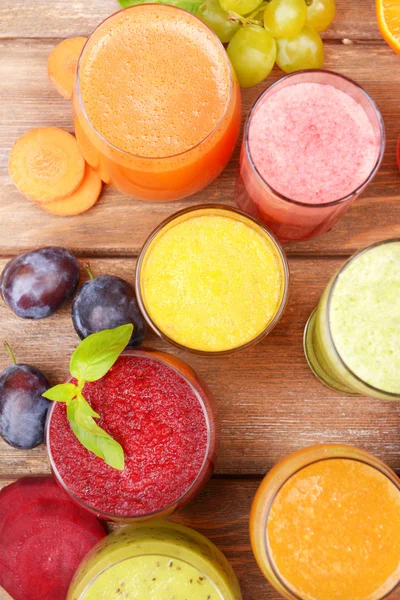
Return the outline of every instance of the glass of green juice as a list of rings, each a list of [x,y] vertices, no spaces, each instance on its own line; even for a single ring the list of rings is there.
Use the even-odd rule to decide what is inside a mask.
[[[143,600],[147,599],[170,600],[243,600],[239,584],[232,568],[225,557],[212,542],[199,533],[187,527],[166,521],[153,521],[149,523],[125,527],[108,536],[90,552],[81,564],[72,582],[66,600]]]
[[[352,256],[332,278],[323,293],[319,303],[307,322],[304,333],[304,351],[309,365],[316,377],[329,387],[344,394],[355,394],[385,399],[400,400],[400,239],[390,239],[370,246]]]

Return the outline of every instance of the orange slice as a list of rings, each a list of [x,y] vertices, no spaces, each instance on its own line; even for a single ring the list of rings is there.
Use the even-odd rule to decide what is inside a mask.
[[[387,43],[400,55],[400,0],[376,0],[376,4],[377,18],[380,31]]]

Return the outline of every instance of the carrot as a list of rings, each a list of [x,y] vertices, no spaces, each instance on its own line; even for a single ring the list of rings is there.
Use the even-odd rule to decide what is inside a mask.
[[[85,176],[81,185],[72,195],[62,199],[47,203],[42,205],[42,208],[51,213],[60,216],[71,216],[80,214],[87,211],[94,206],[98,199],[102,188],[102,181],[94,169],[87,164],[86,169]]]
[[[85,162],[75,138],[64,130],[54,127],[44,127],[31,130],[16,141],[11,151],[9,162],[9,172],[15,184],[22,194],[40,204],[52,201],[71,195],[80,185],[83,179],[85,170]]]
[[[87,38],[83,37],[73,37],[63,41],[53,49],[49,56],[48,63],[48,75],[53,85],[61,96],[67,99],[71,99],[74,85],[79,57]]]

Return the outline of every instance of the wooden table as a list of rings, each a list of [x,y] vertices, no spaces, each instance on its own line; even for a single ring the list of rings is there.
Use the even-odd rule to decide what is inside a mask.
[[[286,246],[292,277],[290,300],[286,313],[272,334],[257,346],[230,357],[204,358],[173,350],[153,335],[148,336],[147,345],[175,353],[190,363],[209,384],[219,404],[222,420],[222,444],[214,477],[199,498],[174,518],[208,535],[229,557],[239,577],[245,600],[278,600],[278,596],[261,575],[251,553],[248,535],[248,518],[251,501],[262,476],[277,461],[298,448],[321,442],[342,442],[359,446],[379,456],[393,468],[400,470],[400,405],[366,398],[340,396],[321,385],[307,368],[302,349],[302,328],[330,277],[348,255],[373,242],[400,235],[400,174],[396,166],[395,147],[400,130],[400,59],[383,41],[376,26],[374,0],[337,0],[337,20],[325,35],[326,67],[355,79],[375,98],[384,116],[388,137],[385,159],[377,177],[333,231],[321,238]],[[70,247],[81,260],[90,259],[94,273],[112,273],[133,282],[136,257],[146,237],[161,220],[183,207],[208,202],[233,203],[233,187],[238,155],[238,147],[228,168],[210,187],[188,200],[166,204],[152,204],[132,200],[106,187],[98,205],[86,215],[70,218],[54,217],[23,198],[12,184],[7,171],[8,155],[14,140],[30,128],[45,125],[60,126],[72,131],[69,103],[58,96],[47,78],[47,57],[52,48],[65,37],[88,34],[104,18],[119,8],[115,0],[1,0],[0,12],[0,271],[11,256],[39,247],[52,244]],[[0,300],[0,338],[10,342],[19,361],[34,364],[45,372],[54,383],[63,381],[67,373],[68,359],[78,340],[72,326],[69,306],[54,317],[40,322],[19,320]],[[49,470],[44,446],[30,451],[18,451],[0,442],[0,485],[5,485],[23,475],[45,473]],[[266,83],[243,92],[245,114]],[[0,352],[0,370],[8,365],[7,354]],[[282,75],[276,68],[268,82]],[[0,590],[0,600],[10,597]]]

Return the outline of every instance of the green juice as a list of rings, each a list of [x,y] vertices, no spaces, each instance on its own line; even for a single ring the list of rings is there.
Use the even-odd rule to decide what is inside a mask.
[[[306,357],[313,372],[326,384],[340,392],[395,399],[400,398],[400,240],[390,240],[373,246],[357,254],[332,278],[323,294],[316,310],[311,316],[305,330],[304,343]]]
[[[148,555],[126,559],[110,567],[97,578],[84,596],[84,600],[119,600],[124,598],[134,600],[162,600],[172,599],[177,600],[185,600],[189,597],[195,600],[220,600],[221,596],[210,581],[204,577],[200,571],[188,564],[180,560],[174,560],[161,555]]]
[[[124,528],[108,536],[90,552],[79,569],[71,585],[67,600],[237,600],[242,600],[239,585],[232,569],[223,554],[205,537],[191,529],[168,522],[158,521]]]

